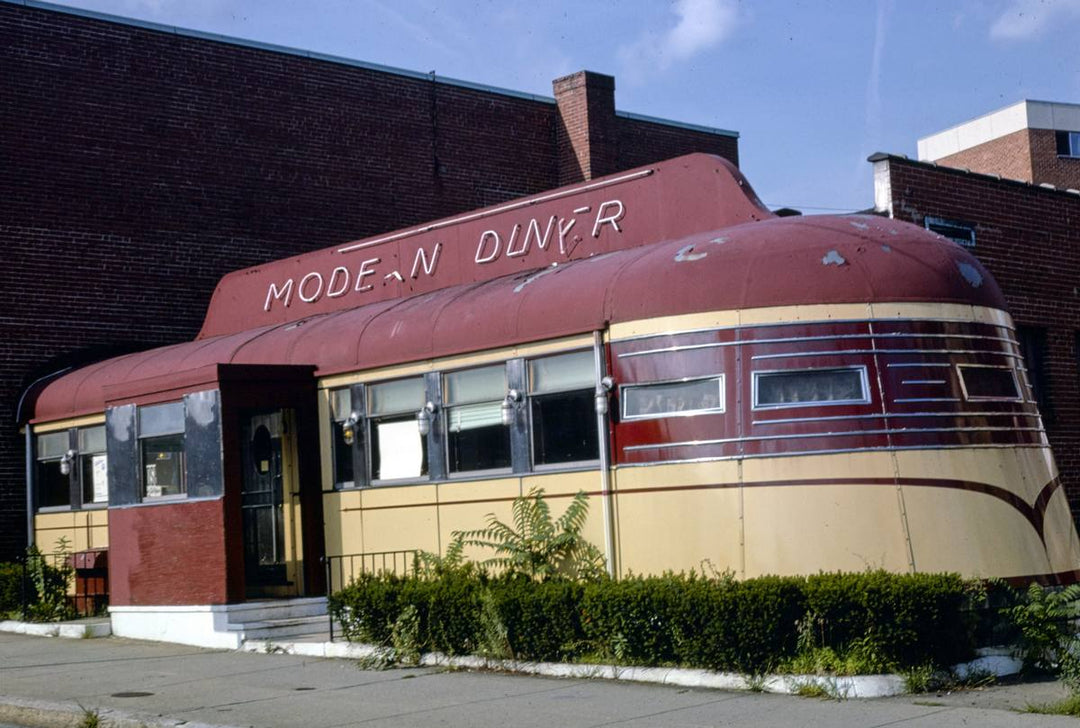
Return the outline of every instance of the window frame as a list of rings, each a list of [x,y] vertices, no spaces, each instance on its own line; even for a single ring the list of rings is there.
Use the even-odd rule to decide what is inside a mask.
[[[386,487],[398,485],[419,484],[431,481],[431,458],[428,437],[419,435],[417,415],[427,402],[426,379],[422,373],[408,376],[385,379],[365,383],[364,411],[362,413],[362,423],[358,425],[364,427],[365,469],[365,486],[370,487]],[[402,418],[409,415],[412,424],[421,440],[422,456],[421,475],[413,477],[391,478],[376,478],[374,471],[374,444],[373,427],[376,419],[390,418]],[[376,415],[372,413],[372,390],[381,385],[415,379],[419,380],[423,394],[422,400],[418,406],[410,410],[397,410]]]
[[[972,223],[933,216],[925,216],[923,222],[926,230],[946,238],[965,248],[976,248],[976,226]],[[961,231],[967,233],[966,237],[948,232],[951,231]]]
[[[108,459],[106,425],[103,423],[99,425],[90,425],[75,428],[75,456],[73,464],[73,474],[77,471],[78,489],[80,495],[79,508],[84,509],[107,508],[109,504],[107,467]],[[88,456],[92,458],[97,455],[103,455],[106,459],[106,497],[104,501],[91,500],[87,501],[85,497],[87,485],[85,478],[86,474],[83,469],[84,459]],[[83,432],[96,428],[102,428],[102,436],[105,441],[103,449],[84,452],[82,445],[81,436]],[[91,476],[91,494],[92,492],[92,474]]]
[[[135,414],[135,440],[139,468],[137,473],[139,489],[138,493],[139,501],[145,503],[158,503],[188,499],[186,436],[186,406],[183,399],[137,406]],[[180,436],[179,488],[180,492],[153,496],[147,494],[145,450],[145,443],[157,440],[171,439]],[[183,415],[179,431],[158,432],[148,435],[143,434],[142,411],[149,408],[170,406],[178,404]]]
[[[780,409],[832,406],[870,405],[872,401],[867,365],[863,364],[820,367],[807,367],[790,369],[751,370],[751,411],[764,411]],[[759,382],[762,375],[786,375],[808,372],[826,372],[828,371],[858,371],[860,375],[861,398],[857,399],[833,400],[816,400],[793,403],[759,404]]]
[[[687,417],[726,413],[726,375],[723,371],[716,374],[678,378],[645,382],[619,384],[619,410],[620,420],[625,422],[676,417]],[[717,407],[711,408],[644,414],[646,415],[627,415],[626,410],[627,401],[625,395],[626,390],[633,389],[643,389],[648,387],[702,381],[717,380],[719,393]]]
[[[582,348],[565,351],[561,351],[525,359],[526,392],[523,398],[526,415],[529,465],[531,472],[549,472],[563,470],[572,470],[592,467],[600,462],[603,444],[598,431],[596,456],[588,459],[553,463],[538,463],[536,457],[536,427],[534,422],[533,401],[555,395],[588,392],[590,423],[595,431],[596,419],[595,400],[597,376],[595,358],[595,348]],[[588,354],[594,360],[591,367],[593,380],[589,386],[565,387],[537,392],[534,388],[531,363],[573,354]]]
[[[356,476],[355,470],[356,466],[353,454],[355,443],[351,446],[347,444],[349,459],[353,469],[352,480],[339,481],[337,477],[338,453],[338,436],[342,429],[343,424],[348,420],[356,409],[351,385],[327,388],[327,397],[328,411],[331,431],[329,440],[330,456],[330,474],[331,486],[333,490],[342,490],[355,488],[361,485]],[[349,393],[349,412],[339,418],[335,406],[335,393],[342,391]],[[362,427],[364,423],[357,423],[356,427]]]
[[[472,366],[460,367],[439,372],[439,384],[442,403],[438,412],[444,449],[445,473],[447,480],[465,480],[489,477],[505,477],[514,473],[514,448],[510,428],[500,422],[499,426],[506,430],[507,448],[511,463],[504,467],[454,471],[451,466],[450,427],[450,411],[457,407],[481,404],[495,404],[500,407],[510,387],[511,377],[509,364],[511,360],[504,360],[499,362],[478,364]],[[492,369],[501,367],[503,374],[503,396],[495,400],[472,400],[451,404],[447,402],[447,395],[450,390],[446,383],[450,375],[473,370]],[[429,474],[432,469],[429,462]]]
[[[1056,130],[1056,145],[1057,157],[1061,159],[1080,159],[1080,131],[1062,130]]]
[[[67,481],[67,502],[62,504],[45,506],[41,505],[41,487],[42,479],[41,474],[43,466],[55,464],[58,468],[69,451],[73,450],[71,442],[73,428],[66,428],[62,430],[56,430],[34,434],[34,450],[33,491],[35,512],[58,512],[76,510],[80,508],[73,497],[74,489],[72,472],[65,476],[61,475]],[[39,442],[42,437],[47,437],[51,435],[62,436],[68,441],[59,456],[51,456],[43,458],[39,456]]]
[[[1000,365],[969,363],[957,363],[955,367],[964,400],[976,402],[1024,402],[1025,400],[1016,369],[1008,365]],[[1017,397],[984,396],[970,395],[967,390],[967,384],[963,375],[963,369],[988,369],[1005,370],[1010,374]]]

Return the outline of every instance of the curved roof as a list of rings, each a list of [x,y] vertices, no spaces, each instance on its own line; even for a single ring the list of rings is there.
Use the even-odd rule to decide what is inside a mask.
[[[312,365],[319,376],[422,360],[588,332],[616,323],[687,313],[803,304],[914,301],[970,304],[1005,309],[1002,293],[981,264],[963,248],[910,224],[869,216],[811,216],[767,219],[509,275],[242,331],[115,358],[68,373],[39,389],[33,420],[46,421],[104,411],[108,386],[149,378],[161,380],[214,364]]]

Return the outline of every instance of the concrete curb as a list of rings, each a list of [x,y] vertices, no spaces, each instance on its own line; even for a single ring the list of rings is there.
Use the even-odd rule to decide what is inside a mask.
[[[34,700],[0,694],[0,721],[40,728],[72,728],[80,725],[88,713],[96,715],[99,721],[97,725],[101,728],[239,728],[235,726],[217,725],[128,712],[105,707],[84,706],[77,703]]]
[[[422,666],[501,671],[553,677],[618,680],[684,687],[732,690],[753,690],[781,694],[794,694],[811,687],[838,698],[874,698],[895,696],[907,693],[905,677],[895,674],[844,676],[775,674],[755,677],[734,673],[724,673],[698,669],[629,667],[622,666],[533,662],[491,659],[475,656],[449,656],[439,653],[426,653],[419,659]],[[388,649],[360,643],[314,642],[281,642],[252,640],[240,647],[242,651],[272,654],[277,653],[311,657],[368,660],[388,659],[391,653]],[[978,674],[990,674],[1000,677],[1019,673],[1021,662],[1002,650],[985,650],[974,661],[954,666],[954,670],[961,679]]]
[[[49,637],[57,637],[75,639],[100,638],[112,636],[111,623],[107,620],[83,622],[44,623],[24,622],[13,620],[0,621],[0,632]]]

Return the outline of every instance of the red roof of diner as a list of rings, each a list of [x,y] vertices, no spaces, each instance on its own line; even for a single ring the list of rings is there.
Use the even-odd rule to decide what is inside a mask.
[[[727,227],[706,229],[691,235],[511,274],[299,318],[112,359],[77,370],[47,384],[38,394],[33,417],[38,422],[104,411],[108,388],[120,383],[153,378],[157,383],[212,364],[290,364],[315,366],[319,376],[416,361],[594,331],[609,324],[685,313],[801,304],[916,301],[960,303],[1005,309],[1000,289],[979,262],[963,248],[912,225],[878,217],[853,215],[774,218]]]

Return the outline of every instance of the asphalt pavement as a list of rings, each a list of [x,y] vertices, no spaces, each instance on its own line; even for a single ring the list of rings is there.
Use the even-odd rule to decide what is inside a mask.
[[[212,650],[115,638],[79,640],[0,634],[0,723],[35,726],[80,726],[85,715],[96,715],[102,728],[253,726],[260,728],[332,728],[348,726],[419,726],[547,728],[617,726],[669,726],[675,728],[711,726],[769,727],[794,726],[841,728],[984,726],[988,728],[1035,728],[1080,725],[1076,719],[1015,712],[1030,704],[1064,698],[1065,690],[1056,682],[998,686],[979,690],[867,700],[836,700],[742,692],[680,688],[598,680],[574,680],[428,668],[367,670],[354,661]]]

